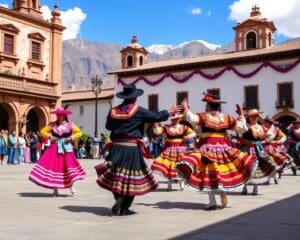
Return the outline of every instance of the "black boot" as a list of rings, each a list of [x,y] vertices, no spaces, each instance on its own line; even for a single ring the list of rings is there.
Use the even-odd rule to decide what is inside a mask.
[[[134,196],[126,196],[125,198],[124,196],[124,201],[121,208],[120,214],[121,216],[130,215],[136,214],[137,213],[129,209],[134,199]]]
[[[111,212],[112,210],[112,215],[119,215],[121,208],[122,204],[123,206],[124,200],[124,196],[122,196],[116,193],[112,193],[114,194],[115,201],[116,200],[114,205],[112,207]]]

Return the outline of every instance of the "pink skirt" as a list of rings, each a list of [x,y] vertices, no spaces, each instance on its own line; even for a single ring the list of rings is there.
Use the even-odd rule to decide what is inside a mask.
[[[86,173],[75,156],[73,152],[61,154],[58,154],[57,145],[56,143],[53,143],[44,153],[39,160],[30,173],[29,180],[40,186],[53,189],[56,188],[62,189],[71,187],[75,181],[84,179],[86,177]]]
[[[24,159],[25,163],[30,163],[31,162],[30,155],[30,149],[31,148],[27,147],[25,149]]]

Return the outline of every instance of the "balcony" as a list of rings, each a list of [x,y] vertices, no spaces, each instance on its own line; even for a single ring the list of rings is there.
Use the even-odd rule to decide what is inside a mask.
[[[0,91],[2,92],[6,92],[19,93],[26,96],[27,95],[44,96],[51,99],[57,99],[58,97],[57,88],[57,84],[55,83],[23,77],[19,76],[11,75],[0,73]]]
[[[284,99],[280,101],[278,99],[276,102],[276,108],[294,108],[294,100],[284,100]]]

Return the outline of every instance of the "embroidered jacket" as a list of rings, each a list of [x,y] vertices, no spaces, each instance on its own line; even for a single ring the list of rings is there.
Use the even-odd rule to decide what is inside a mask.
[[[142,138],[144,130],[145,123],[150,123],[164,121],[168,119],[169,115],[167,110],[159,111],[160,112],[152,111],[148,110],[142,107],[135,104],[122,104],[115,107],[110,110],[107,116],[106,124],[106,128],[111,131],[110,137],[113,141],[114,139],[127,138]]]

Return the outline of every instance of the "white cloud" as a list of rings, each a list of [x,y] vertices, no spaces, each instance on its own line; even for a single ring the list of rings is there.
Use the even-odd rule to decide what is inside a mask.
[[[200,15],[202,12],[201,8],[192,8],[191,13],[193,15]]]
[[[9,7],[9,4],[5,3],[0,3],[0,6],[7,8]]]
[[[74,9],[69,9],[65,11],[60,11],[61,13],[61,17],[62,23],[66,28],[63,33],[63,40],[71,39],[75,39],[78,35],[80,32],[80,27],[82,23],[86,18],[86,14],[79,8],[77,7],[72,8]],[[48,6],[42,6],[41,9],[44,19],[49,20],[51,19],[51,11]]]
[[[277,33],[283,35],[287,37],[300,37],[300,17],[299,13],[300,9],[300,0],[266,0],[262,1],[252,0],[238,0],[228,7],[231,11],[229,19],[234,21],[241,22],[247,19],[250,15],[251,9],[255,4],[260,7],[261,12],[263,17],[266,17],[269,21],[273,21],[277,29]]]

